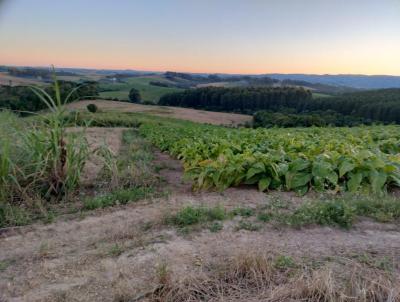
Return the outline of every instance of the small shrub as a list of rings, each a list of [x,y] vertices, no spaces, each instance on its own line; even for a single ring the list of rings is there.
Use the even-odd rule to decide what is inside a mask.
[[[232,215],[237,216],[245,217],[249,217],[254,215],[254,210],[250,208],[237,207],[239,208],[235,208],[232,212]]]
[[[295,268],[296,266],[296,264],[294,260],[291,256],[280,255],[275,259],[274,266],[275,268],[282,269]]]
[[[225,219],[226,215],[225,210],[220,207],[209,208],[203,207],[197,207],[187,206],[182,209],[177,213],[173,216],[167,217],[166,222],[175,225],[179,227],[183,227],[193,225],[210,221],[221,220]]]
[[[263,222],[269,222],[273,217],[273,215],[269,213],[265,212],[261,213],[259,213],[257,217],[258,219],[259,220]]]
[[[235,229],[236,229],[236,231],[242,230],[253,231],[257,231],[261,229],[261,226],[258,224],[257,224],[247,221],[241,220],[239,223]]]
[[[214,233],[219,231],[223,229],[223,224],[217,221],[218,222],[214,222],[207,228],[211,231],[209,232],[213,232]]]
[[[96,105],[92,103],[87,105],[87,110],[92,113],[96,113],[98,110],[98,109],[97,105]]]
[[[115,245],[112,245],[108,252],[108,255],[113,257],[117,257],[121,255],[124,251],[124,249],[121,245],[117,244],[113,244]]]
[[[310,202],[303,205],[294,212],[293,214],[283,215],[282,218],[288,224],[296,226],[300,226],[308,224],[331,225],[337,225],[344,228],[349,228],[353,223],[355,219],[356,215],[355,209],[343,200],[330,200],[326,201]]]

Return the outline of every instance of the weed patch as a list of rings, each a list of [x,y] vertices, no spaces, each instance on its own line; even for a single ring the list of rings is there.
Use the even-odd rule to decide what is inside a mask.
[[[31,222],[31,215],[28,211],[21,207],[15,206],[13,206],[7,203],[0,203],[0,227],[13,226],[20,226],[25,225]]]
[[[235,229],[237,231],[242,230],[253,231],[257,231],[261,229],[261,225],[248,221],[242,220],[241,219]]]
[[[234,216],[249,217],[254,215],[254,210],[252,208],[244,207],[238,207],[233,210],[232,210],[231,214]]]
[[[274,267],[280,269],[296,268],[296,264],[294,260],[291,256],[284,255],[280,255],[275,259],[274,263]]]
[[[187,206],[179,211],[174,215],[166,217],[166,222],[181,228],[198,224],[203,223],[210,222],[218,220],[220,221],[224,220],[227,216],[225,210],[221,207],[217,206],[212,208]]]
[[[139,200],[144,199],[152,195],[154,192],[153,188],[141,187],[126,189],[122,189],[116,190],[108,194],[87,199],[84,202],[83,208],[86,210],[93,210],[99,208],[103,208],[117,205],[122,204],[126,204],[131,202],[135,202]]]
[[[328,225],[336,225],[345,228],[349,228],[353,223],[356,216],[356,212],[352,206],[342,200],[333,200],[329,201],[321,201],[305,203],[297,209],[294,213],[281,216],[282,223],[283,222],[293,226],[299,226],[311,224]]]
[[[291,213],[283,213],[277,210],[263,213],[263,215],[271,215],[272,219],[285,224],[298,227],[300,226],[312,224],[337,226],[345,228],[350,228],[358,216],[370,217],[380,222],[392,222],[400,217],[400,200],[387,196],[377,196],[347,195],[329,200],[319,200],[307,202]]]
[[[211,231],[209,232],[215,233],[221,231],[223,229],[223,225],[222,223],[217,221],[218,222],[214,222],[208,226],[208,229]]]
[[[108,254],[108,255],[112,257],[117,257],[121,255],[124,251],[124,249],[121,245],[117,244],[112,245],[109,249]]]

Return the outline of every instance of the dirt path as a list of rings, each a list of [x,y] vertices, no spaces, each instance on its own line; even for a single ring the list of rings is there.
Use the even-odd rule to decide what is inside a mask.
[[[216,233],[204,230],[185,235],[180,234],[174,228],[163,225],[161,221],[165,215],[188,204],[220,205],[231,209],[239,205],[253,207],[269,203],[276,195],[266,195],[250,188],[231,188],[222,193],[214,192],[193,193],[190,189],[190,183],[181,180],[182,170],[179,162],[162,153],[156,153],[156,163],[163,166],[160,172],[171,192],[169,196],[94,212],[87,217],[64,220],[61,216],[56,222],[49,225],[38,224],[3,234],[0,239],[0,301],[123,301],[154,288],[156,284],[155,276],[160,263],[168,263],[169,268],[177,274],[184,275],[199,269],[211,259],[223,258],[241,251],[261,251],[272,254],[285,253],[297,258],[361,255],[365,253],[387,258],[398,263],[400,259],[400,230],[397,224],[379,224],[366,220],[362,221],[349,231],[327,227],[311,227],[298,230],[290,228],[276,228],[266,223],[258,232],[236,231],[234,227],[235,220],[225,221],[223,230]],[[281,194],[280,198],[292,201],[298,198],[291,194]]]

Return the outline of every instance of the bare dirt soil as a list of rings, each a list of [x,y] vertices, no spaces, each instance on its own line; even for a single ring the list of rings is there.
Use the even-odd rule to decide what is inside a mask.
[[[106,111],[108,110],[122,112],[139,112],[159,116],[168,117],[192,121],[202,123],[206,123],[218,125],[234,125],[243,124],[252,119],[252,117],[248,115],[228,113],[215,112],[185,108],[162,106],[158,106],[135,104],[123,102],[100,100],[84,100],[86,101],[75,102],[68,105],[68,109],[86,109],[87,104],[93,103],[97,105],[100,110]]]
[[[155,164],[163,166],[159,173],[165,180],[165,190],[171,192],[166,196],[117,207],[94,211],[85,216],[61,217],[49,225],[39,224],[16,228],[0,234],[0,301],[146,301],[146,294],[157,287],[161,268],[165,265],[177,276],[185,276],[203,271],[206,264],[219,259],[223,261],[240,253],[260,252],[273,255],[283,254],[291,256],[295,259],[321,259],[331,257],[348,258],[370,254],[377,259],[386,259],[392,263],[397,275],[400,256],[400,227],[395,224],[380,224],[364,219],[349,230],[318,226],[296,229],[265,224],[257,231],[236,230],[237,218],[225,221],[221,231],[213,233],[206,229],[196,231],[186,235],[181,233],[176,228],[163,224],[163,217],[187,205],[220,205],[228,209],[243,206],[255,208],[272,202],[276,197],[291,203],[302,202],[296,195],[288,193],[263,194],[252,188],[231,188],[223,192],[192,192],[190,182],[182,180],[182,164],[163,153],[156,152]],[[95,129],[87,130],[94,145],[106,136],[106,143],[113,147],[115,152],[119,150],[121,130]]]

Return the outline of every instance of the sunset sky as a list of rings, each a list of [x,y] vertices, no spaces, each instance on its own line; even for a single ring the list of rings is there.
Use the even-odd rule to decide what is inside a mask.
[[[76,67],[165,71],[239,73],[322,73],[383,74],[400,75],[400,0],[114,0],[0,0],[0,65],[14,65]]]

